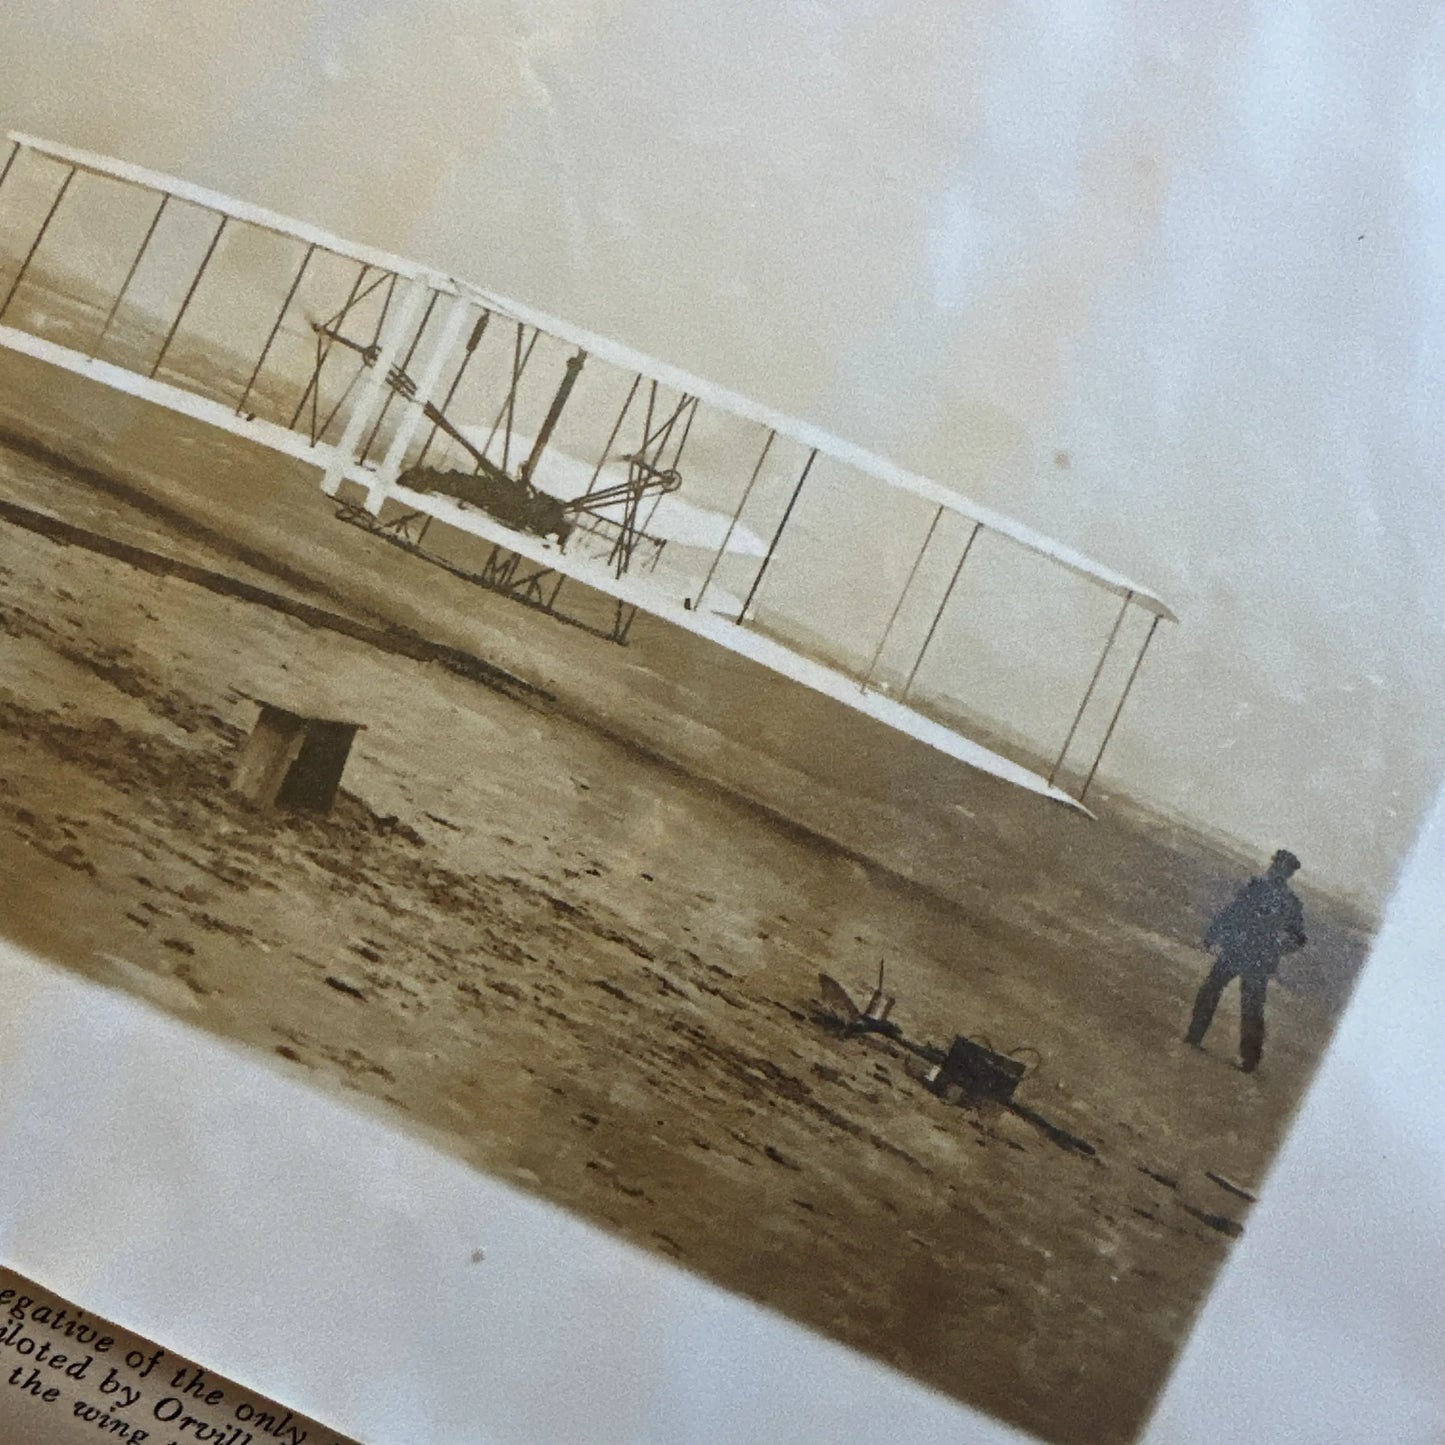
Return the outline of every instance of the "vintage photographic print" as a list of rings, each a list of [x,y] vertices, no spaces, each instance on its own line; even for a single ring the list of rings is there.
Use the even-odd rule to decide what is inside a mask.
[[[425,0],[319,25],[274,5],[264,45],[235,24],[168,34],[156,9],[128,0],[60,40],[21,9],[0,23],[34,73],[0,112],[0,700],[0,862],[7,938],[251,1049],[259,1061],[366,1095],[468,1162],[1050,1442],[1133,1440],[1258,1192],[1357,974],[1438,770],[1433,697],[1438,601],[1419,571],[1439,513],[1394,420],[1429,393],[1393,268],[1412,199],[1361,147],[1339,162],[1329,146],[1396,83],[1388,34],[1344,116],[1304,107],[1281,140],[1259,89],[1282,45],[1261,16],[1198,17],[1166,35],[1055,14],[1037,36],[936,3],[773,17],[794,70],[748,45],[746,12],[664,20],[642,4],[549,6],[505,23]]]

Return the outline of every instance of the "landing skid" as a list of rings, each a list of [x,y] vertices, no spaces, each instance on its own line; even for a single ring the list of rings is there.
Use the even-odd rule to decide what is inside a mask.
[[[431,517],[417,511],[384,522],[359,505],[343,502],[337,506],[336,517],[467,582],[496,593],[603,640],[626,646],[638,609],[619,600],[611,602],[611,625],[600,624],[559,608],[558,603],[568,578],[493,543],[480,570],[466,568],[422,546]]]

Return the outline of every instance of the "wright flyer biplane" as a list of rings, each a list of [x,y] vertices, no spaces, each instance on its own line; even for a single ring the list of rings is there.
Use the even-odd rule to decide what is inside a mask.
[[[1023,525],[803,423],[440,271],[326,234],[307,224],[126,163],[16,133],[0,166],[0,345],[312,465],[339,518],[425,561],[611,640],[625,643],[638,612],[662,619],[1021,788],[1082,808],[1167,605],[1150,590]]]

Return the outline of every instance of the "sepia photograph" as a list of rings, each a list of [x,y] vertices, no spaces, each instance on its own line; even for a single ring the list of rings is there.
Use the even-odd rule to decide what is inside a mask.
[[[782,7],[775,49],[748,43],[760,6],[665,18],[647,3],[524,6],[507,18],[427,0],[317,19],[328,8],[273,3],[259,39],[207,3],[208,25],[167,30],[157,6],[126,0],[63,36],[23,2],[0,26],[27,79],[0,103],[0,930],[24,950],[245,1048],[260,1066],[367,1099],[398,1129],[1023,1431],[1059,1445],[1134,1441],[1257,1197],[1351,992],[1439,775],[1440,549],[1423,414],[1438,383],[1402,318],[1411,304],[1396,276],[1417,193],[1341,140],[1413,60],[1386,26],[1347,115],[1260,98],[1286,45],[1252,6],[1162,29],[1099,7],[1041,6],[1033,28],[936,4]]]

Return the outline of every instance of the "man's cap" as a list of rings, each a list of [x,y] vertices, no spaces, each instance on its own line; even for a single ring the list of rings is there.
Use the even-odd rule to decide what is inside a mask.
[[[1298,871],[1302,866],[1298,857],[1290,851],[1285,849],[1280,849],[1273,855],[1271,867],[1283,867],[1292,872]]]

